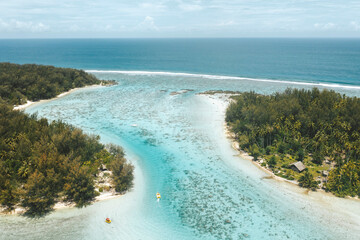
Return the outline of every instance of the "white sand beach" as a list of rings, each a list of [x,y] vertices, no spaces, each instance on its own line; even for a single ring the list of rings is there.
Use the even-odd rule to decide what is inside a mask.
[[[94,88],[104,86],[100,84],[94,84],[96,85],[92,85],[79,88],[74,88],[66,92],[60,94],[53,98],[44,100],[40,100],[35,102],[34,101],[30,101],[28,100],[25,104],[19,105],[15,105],[13,109],[16,110],[23,110],[30,106],[31,106],[34,104],[42,103],[50,101],[63,97],[80,89],[89,88]]]
[[[253,161],[253,157],[243,151],[239,150],[238,144],[234,139],[225,122],[225,115],[226,109],[230,102],[229,95],[225,94],[217,94],[213,95],[199,95],[211,104],[216,106],[218,115],[216,119],[223,118],[223,125],[222,134],[219,134],[220,138],[219,141],[227,141],[229,145],[235,152],[238,157],[236,162],[230,160],[228,163],[235,168],[244,169],[244,161],[245,161],[257,167],[258,171],[254,172],[264,181],[270,181],[274,185],[274,189],[278,189],[280,195],[292,195],[305,203],[307,207],[314,209],[314,213],[326,216],[327,218],[335,220],[333,222],[329,220],[329,224],[337,224],[345,228],[349,228],[351,226],[354,232],[360,232],[360,202],[358,198],[340,198],[322,190],[312,191],[299,187],[295,181],[291,181],[277,176],[269,170],[263,167],[257,162]]]

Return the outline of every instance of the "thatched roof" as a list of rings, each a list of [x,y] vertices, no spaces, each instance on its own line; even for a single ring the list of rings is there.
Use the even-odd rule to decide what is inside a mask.
[[[289,167],[293,166],[300,172],[301,172],[306,169],[305,165],[301,162],[299,161],[297,162],[295,162],[289,165],[291,166]]]

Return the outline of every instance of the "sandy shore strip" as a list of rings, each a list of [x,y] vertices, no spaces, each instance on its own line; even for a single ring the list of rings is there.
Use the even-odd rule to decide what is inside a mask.
[[[95,197],[95,199],[92,203],[92,204],[96,202],[112,199],[121,197],[125,194],[121,194],[114,192],[116,191],[111,191],[107,192],[101,192],[99,196]],[[53,209],[56,210],[67,208],[71,208],[76,207],[76,204],[72,202],[58,202],[54,205]],[[23,210],[24,212],[24,209]]]
[[[95,199],[89,204],[91,205],[97,202],[113,199],[121,197],[128,192],[124,193],[118,193],[112,188],[111,190],[107,191],[100,192],[99,191],[100,195],[95,197]],[[25,213],[26,209],[23,208],[19,206],[13,210],[9,212],[4,208],[0,207],[0,214],[9,215],[19,215]],[[53,210],[57,210],[76,207],[76,204],[73,202],[67,202],[59,201],[53,206]],[[109,186],[111,185],[110,182],[110,178],[105,184]],[[134,174],[134,179],[135,177],[135,172]],[[98,188],[95,189],[98,191]],[[132,190],[133,189],[129,190],[132,191]]]
[[[269,178],[273,178],[277,180],[287,182],[293,184],[298,185],[298,182],[294,180],[289,180],[278,176],[273,172],[269,169],[263,166],[261,166],[261,162],[259,161],[254,161],[252,156],[248,155],[250,154],[240,149],[239,143],[235,140],[235,136],[234,135],[230,130],[227,124],[225,122],[224,125],[225,133],[227,137],[231,142],[232,148],[237,151],[238,151],[240,159],[241,158],[250,161],[256,166],[263,171],[270,175]],[[318,189],[321,190],[323,189]]]
[[[298,190],[303,191],[309,192],[309,190],[298,186],[298,182],[295,180],[289,180],[276,175],[269,169],[261,165],[261,161],[254,161],[252,156],[248,153],[240,149],[239,144],[235,139],[235,135],[230,130],[228,126],[225,121],[225,116],[227,107],[228,107],[232,100],[229,98],[235,94],[221,93],[214,94],[201,94],[207,97],[212,101],[212,104],[216,104],[220,110],[221,109],[224,121],[223,124],[223,129],[225,134],[227,138],[230,142],[233,149],[237,151],[239,158],[249,161],[259,169],[270,176],[264,178],[273,179],[282,182],[289,183],[293,186],[297,188]],[[312,191],[313,194],[317,193],[331,197],[338,198],[333,194],[322,189],[317,189],[316,191]],[[359,197],[352,197],[348,196],[344,199],[349,199],[357,201],[360,201]]]
[[[111,191],[107,192],[101,192],[99,196],[95,197],[95,199],[91,204],[95,203],[96,202],[118,198],[124,195],[125,194],[121,194],[114,192],[116,191]],[[13,210],[9,212],[10,211],[6,211],[6,209],[0,207],[0,214],[9,215],[19,215],[25,213],[25,209],[21,207],[17,207]],[[76,207],[76,204],[72,202],[58,202],[54,205],[53,210],[57,210]]]
[[[15,105],[13,109],[16,110],[23,110],[30,106],[34,104],[41,103],[54,100],[65,96],[76,91],[81,90],[79,89],[91,88],[95,88],[105,86],[100,84],[94,84],[96,85],[91,85],[78,88],[74,88],[66,92],[64,92],[60,94],[55,97],[50,99],[46,99],[40,100],[35,102],[31,101],[28,100],[25,104],[19,105]]]
[[[208,102],[209,106],[213,106],[213,114],[220,115],[214,118],[218,125],[213,130],[217,133],[218,144],[226,149],[226,144],[222,145],[223,142],[227,142],[227,148],[232,149],[234,158],[223,159],[228,166],[236,170],[244,171],[261,180],[256,184],[264,184],[264,188],[273,190],[272,194],[278,197],[287,196],[286,198],[292,198],[305,209],[306,208],[320,219],[324,219],[330,227],[342,229],[351,229],[351,232],[355,235],[360,232],[360,205],[359,199],[349,197],[343,198],[337,197],[331,193],[322,190],[314,191],[302,188],[293,182],[274,175],[275,174],[255,162],[252,157],[246,153],[239,150],[238,144],[229,133],[227,127],[225,120],[226,110],[231,101],[228,94],[217,94],[213,95],[201,95],[204,101]]]
[[[124,195],[123,193],[117,193],[113,187],[112,186],[112,180],[111,178],[112,172],[108,170],[107,171],[101,171],[98,173],[96,178],[94,179],[95,189],[99,194],[100,195],[96,196],[92,202],[90,202],[90,205],[96,202],[112,199],[120,197]],[[61,199],[56,199],[59,201],[55,203],[55,204],[52,209],[55,210],[70,208],[76,207],[76,204],[74,202],[66,201],[61,201]],[[23,214],[27,210],[20,206],[17,206],[14,210],[10,211],[10,212],[5,209],[0,207],[0,214]],[[105,190],[99,191],[99,188],[103,188],[105,187],[109,187],[109,188],[106,192]],[[105,178],[104,176],[105,172],[109,175]]]

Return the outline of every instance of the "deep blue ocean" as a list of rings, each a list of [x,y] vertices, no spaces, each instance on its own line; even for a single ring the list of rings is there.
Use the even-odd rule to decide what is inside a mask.
[[[197,94],[209,90],[253,91],[269,94],[291,87],[310,88],[315,87],[332,89],[354,96],[360,96],[360,40],[331,39],[102,39],[80,40],[0,40],[0,62],[34,63],[84,69],[101,79],[115,80],[118,84],[110,87],[96,86],[79,89],[69,94],[51,100],[35,103],[24,110],[27,114],[35,113],[50,120],[61,120],[80,128],[86,133],[99,135],[101,142],[117,144],[123,147],[127,158],[135,167],[134,188],[121,197],[98,202],[81,209],[74,208],[60,209],[40,219],[0,215],[0,240],[39,239],[45,240],[152,239],[192,240],[243,239],[265,240],[340,239],[358,240],[360,235],[360,201],[338,198],[328,194],[307,191],[287,182],[275,180],[236,151],[225,131],[225,111],[229,101],[228,96]],[[156,201],[156,192],[161,192],[161,201]],[[104,221],[108,216],[113,222],[109,225]]]
[[[6,40],[2,39],[0,43],[0,62],[27,63],[33,63],[91,70],[103,70],[160,71],[218,75],[280,80],[308,82],[315,83],[329,83],[351,85],[360,85],[360,39],[58,39]]]

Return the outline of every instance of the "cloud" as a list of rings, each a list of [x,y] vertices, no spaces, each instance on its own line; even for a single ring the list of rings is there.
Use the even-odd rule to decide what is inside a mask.
[[[92,32],[98,33],[109,32],[113,32],[115,31],[123,28],[122,26],[118,27],[116,28],[118,29],[114,29],[113,25],[109,24],[104,25],[98,24],[94,24],[90,26]],[[76,24],[71,24],[68,29],[64,29],[65,31],[68,30],[73,33],[82,32],[86,32],[91,31],[87,28],[85,28]]]
[[[231,26],[236,25],[236,22],[232,21],[233,20],[229,20],[227,21],[223,21],[215,25],[220,27]]]
[[[51,0],[6,0],[0,1],[0,37],[16,36],[21,38],[32,34],[38,37],[71,36],[76,33],[80,36],[89,37],[101,35],[105,37],[121,36],[128,37],[134,36],[143,37],[155,36],[164,37],[170,36],[193,37],[199,36],[208,37],[216,37],[225,34],[235,37],[248,36],[248,33],[254,33],[254,36],[262,36],[266,37],[277,36],[354,36],[360,37],[360,21],[358,17],[360,9],[360,1],[353,0],[346,2],[339,0],[324,1],[318,0],[292,1],[270,0],[266,1],[254,0],[239,0],[235,1],[213,0],[160,0],[156,1],[146,0],[128,1],[110,0],[106,1],[92,0]]]
[[[5,29],[9,27],[9,24],[1,19],[0,20],[0,29]]]
[[[360,23],[356,22],[357,21],[353,21],[349,23],[351,24],[350,25],[354,30],[359,31],[360,29]]]
[[[112,26],[113,25],[107,24],[104,29],[104,30],[109,31],[111,31],[113,29]]]
[[[194,4],[179,4],[179,8],[183,10],[184,11],[200,11],[204,8],[202,6]]]
[[[72,32],[77,32],[81,30],[83,30],[76,24],[74,24],[70,26],[69,30]]]
[[[159,29],[156,25],[153,17],[149,16],[146,16],[144,20],[142,22],[138,24],[137,28],[143,29],[146,30],[152,30],[159,31]]]
[[[314,26],[316,29],[327,30],[334,29],[337,25],[331,22],[327,23],[315,23]]]
[[[166,11],[166,6],[161,3],[141,3],[139,6],[144,9],[150,9],[151,11],[155,11],[162,12]]]
[[[0,19],[0,29],[11,32],[29,32],[36,33],[48,31],[50,28],[49,26],[44,24],[41,22],[35,23],[30,21],[30,22],[21,21],[15,20],[14,19],[7,22]]]

